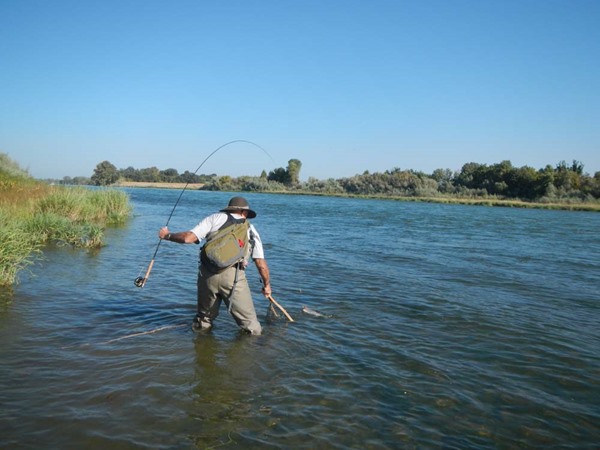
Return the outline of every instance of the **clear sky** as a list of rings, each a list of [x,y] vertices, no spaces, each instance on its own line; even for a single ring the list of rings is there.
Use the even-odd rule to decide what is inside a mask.
[[[399,168],[431,172],[438,167],[458,170],[467,162],[493,164],[508,159],[516,166],[542,167],[576,159],[582,162],[586,173],[600,171],[600,0],[171,0],[71,0],[0,0],[0,149],[37,178],[89,177],[98,163],[107,159],[117,167],[173,169],[194,171],[209,153],[230,140],[243,139],[255,142],[272,155],[274,161],[252,145],[240,143],[226,147],[207,162],[198,173],[241,176],[284,167],[292,157],[302,162],[301,178],[338,178]]]

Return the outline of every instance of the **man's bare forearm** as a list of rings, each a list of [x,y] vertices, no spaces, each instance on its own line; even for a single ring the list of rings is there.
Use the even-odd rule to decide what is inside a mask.
[[[260,276],[263,282],[263,293],[267,296],[271,294],[270,277],[270,273],[268,265],[265,259],[255,259],[254,261]]]

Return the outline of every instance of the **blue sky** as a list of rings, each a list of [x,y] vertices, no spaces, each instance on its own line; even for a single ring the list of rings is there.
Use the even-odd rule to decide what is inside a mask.
[[[431,172],[438,167],[458,170],[467,162],[491,164],[509,159],[516,166],[542,167],[576,159],[584,163],[584,171],[593,174],[600,166],[600,0],[421,0],[324,0],[100,1],[0,0],[0,149],[38,178],[90,176],[98,163],[106,159],[118,167],[194,170],[209,153],[229,140],[251,140],[270,152],[274,161],[251,145],[240,143],[221,149],[198,173],[241,176],[285,166],[292,157],[302,162],[301,179],[349,177],[367,171],[376,172],[399,168]]]

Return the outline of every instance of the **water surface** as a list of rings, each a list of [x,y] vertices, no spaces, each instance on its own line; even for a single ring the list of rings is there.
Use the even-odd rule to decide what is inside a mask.
[[[156,231],[165,224],[179,191],[130,189],[136,215],[127,226],[107,231],[107,246],[97,252],[50,248],[10,295],[3,293],[0,317],[0,449],[56,448],[67,449],[197,449],[216,448],[397,449],[540,448],[595,449],[600,439],[600,359],[599,355],[600,215],[595,213],[513,209],[368,200],[250,194],[246,196],[259,215],[253,222],[263,237],[272,274],[274,296],[296,320],[293,324],[269,314],[254,267],[248,272],[264,334],[258,338],[241,335],[224,307],[211,335],[195,335],[188,326],[195,312],[195,281],[198,246],[162,243],[146,288],[135,288],[133,279],[144,272],[157,245]],[[186,191],[171,220],[172,231],[188,230],[203,216],[224,207],[232,194]],[[321,312],[325,318],[302,314],[303,304]]]

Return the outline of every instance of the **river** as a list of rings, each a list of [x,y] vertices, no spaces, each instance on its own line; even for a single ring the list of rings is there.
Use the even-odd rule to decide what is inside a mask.
[[[245,195],[259,216],[253,222],[262,236],[272,274],[273,296],[294,317],[293,324],[270,313],[254,267],[248,273],[264,335],[256,337],[241,335],[224,307],[211,334],[197,335],[189,328],[195,312],[195,281],[198,246],[162,243],[154,267],[145,288],[134,287],[133,279],[143,274],[157,246],[157,230],[164,225],[180,192],[171,190],[128,189],[135,213],[127,225],[107,230],[105,248],[91,252],[66,248],[48,249],[10,294],[0,293],[0,449],[466,449],[596,449],[600,439],[600,213],[448,205],[325,197],[260,194]],[[227,205],[230,193],[186,191],[170,222],[171,231],[189,230],[200,218]],[[301,312],[304,305],[323,313],[318,317]]]

